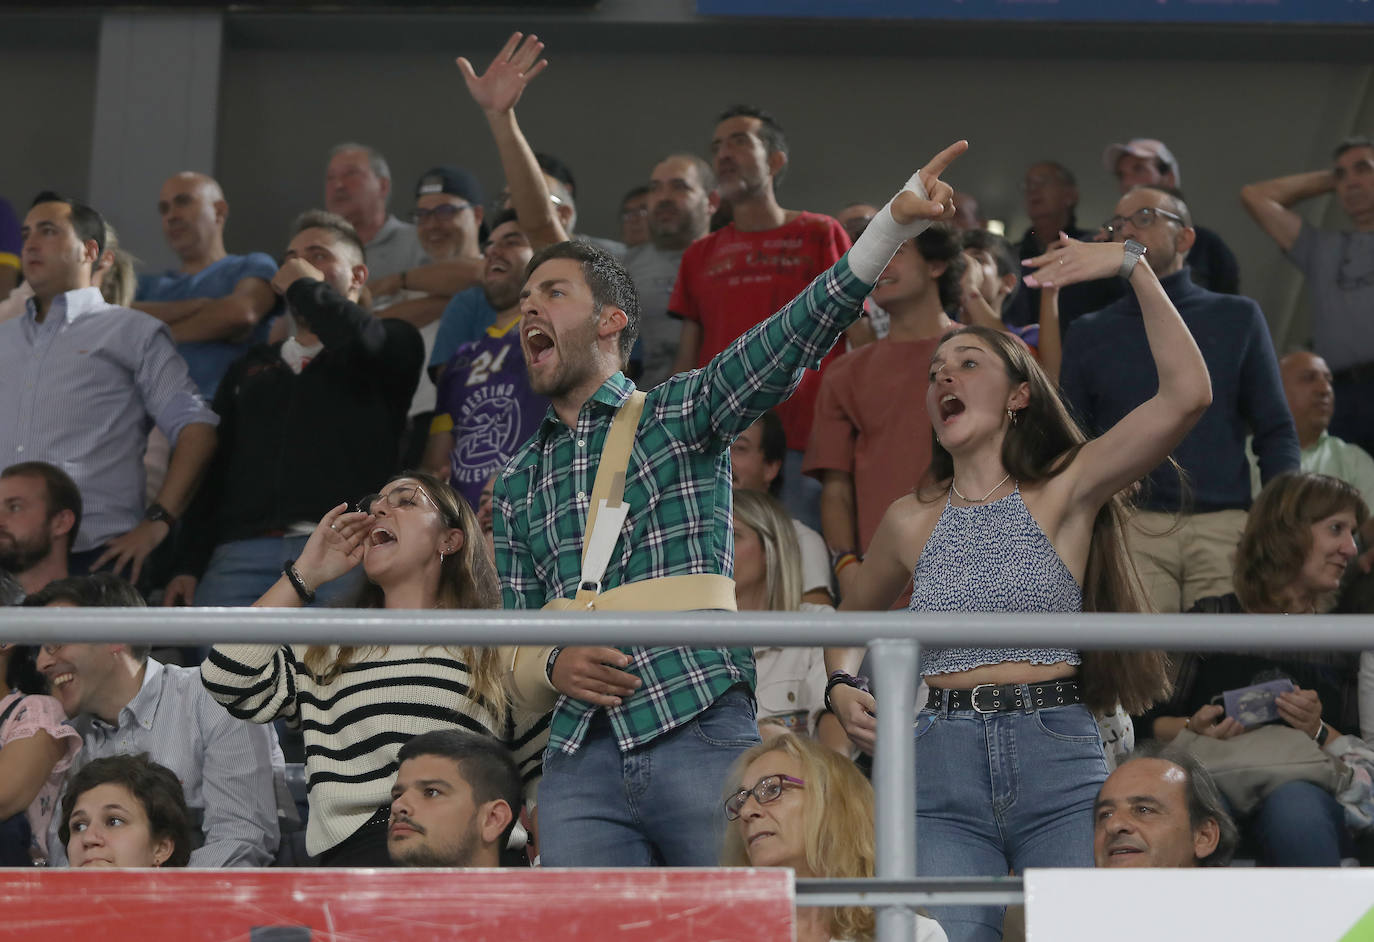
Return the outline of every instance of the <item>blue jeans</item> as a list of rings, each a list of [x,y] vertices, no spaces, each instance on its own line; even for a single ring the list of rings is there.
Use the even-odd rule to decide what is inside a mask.
[[[1353,849],[1353,842],[1345,823],[1343,809],[1330,792],[1311,782],[1294,781],[1281,786],[1269,794],[1250,819],[1242,822],[1242,827],[1251,830],[1258,847],[1260,865],[1272,867],[1339,867],[1345,851]]]
[[[922,876],[1000,876],[1034,867],[1093,867],[1093,806],[1098,789],[1108,774],[1097,723],[1084,705],[981,715],[972,711],[920,712],[916,727],[917,872]],[[931,913],[945,929],[951,942],[994,942],[1002,937],[1002,907],[932,907]]]
[[[722,803],[728,772],[737,758],[759,741],[753,696],[741,686],[727,691],[697,717],[644,745],[622,754],[603,710],[595,714],[585,740],[572,756],[551,748],[545,751],[543,776],[539,789],[539,832],[541,864],[553,867],[718,866],[725,822]]]
[[[307,542],[308,536],[295,536],[253,538],[222,543],[215,548],[205,572],[196,588],[194,602],[195,606],[249,607],[280,578],[284,561],[297,558]],[[345,597],[360,584],[363,577],[360,566],[344,576],[316,588],[316,605],[327,605]]]

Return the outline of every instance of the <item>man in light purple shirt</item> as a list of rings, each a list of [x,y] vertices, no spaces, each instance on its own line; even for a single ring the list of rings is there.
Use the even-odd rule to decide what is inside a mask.
[[[86,506],[83,524],[71,563],[74,573],[112,563],[116,574],[126,568],[136,582],[146,558],[163,540],[187,505],[214,449],[218,419],[198,393],[165,325],[146,314],[106,303],[91,282],[92,270],[104,247],[105,223],[98,212],[81,202],[44,191],[35,200],[22,225],[24,276],[35,292],[23,316],[0,325],[0,464],[40,460],[59,466],[77,483]],[[145,507],[143,458],[150,423],[157,425],[174,445],[167,476],[153,503]]]

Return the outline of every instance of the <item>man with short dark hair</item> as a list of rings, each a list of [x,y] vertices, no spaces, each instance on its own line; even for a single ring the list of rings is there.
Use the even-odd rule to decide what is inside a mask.
[[[296,558],[321,516],[340,502],[368,493],[395,471],[400,442],[423,358],[423,343],[416,328],[401,320],[376,318],[357,302],[368,275],[361,239],[346,221],[331,213],[312,210],[297,219],[284,263],[271,284],[287,301],[294,334],[282,342],[257,346],[232,364],[214,400],[224,430],[203,487],[187,519],[176,556],[177,575],[166,589],[164,604],[249,606],[280,577],[283,561]],[[354,583],[348,577],[329,583],[322,596],[333,599]]]
[[[367,253],[370,278],[379,279],[423,264],[425,257],[414,225],[402,221],[387,211],[391,188],[391,172],[385,157],[372,147],[357,142],[344,142],[330,150],[325,177],[325,209],[346,219],[357,233]]]
[[[707,161],[690,154],[672,154],[653,166],[647,190],[649,242],[628,249],[623,263],[634,281],[641,304],[640,371],[635,380],[641,388],[649,389],[672,376],[683,328],[680,321],[669,316],[668,309],[683,255],[688,246],[708,233],[711,215],[719,204],[715,175]]]
[[[219,381],[230,363],[255,343],[267,339],[267,323],[281,303],[268,284],[277,267],[270,255],[259,252],[239,256],[226,253],[224,231],[230,209],[218,182],[207,175],[188,171],[173,175],[163,184],[157,204],[165,239],[179,260],[179,269],[140,276],[134,307],[167,323],[196,385],[207,400],[212,399]]]
[[[782,128],[769,112],[739,104],[719,116],[710,147],[720,200],[731,205],[732,222],[687,247],[667,310],[684,321],[674,373],[702,367],[740,336],[785,304],[846,251],[851,241],[837,220],[825,215],[785,209],[778,204],[776,188],[786,172],[790,154]],[[789,453],[782,497],[792,515],[814,528],[819,527],[819,484],[801,474],[802,456],[809,440],[822,373],[843,351],[842,347],[832,350],[815,369],[806,371],[797,392],[777,407],[788,433]]]
[[[148,657],[148,647],[124,644],[57,644],[43,645],[36,665],[48,680],[51,690],[82,737],[83,747],[74,760],[69,776],[87,762],[110,755],[149,753],[151,759],[171,769],[181,781],[200,841],[190,857],[192,867],[267,866],[277,849],[279,834],[275,780],[283,762],[272,728],[234,719],[205,692],[197,668],[166,665]],[[144,602],[131,585],[105,573],[58,580],[24,600],[28,607],[140,607]],[[49,828],[49,866],[63,866],[66,852],[56,837],[60,816],[54,816]]]
[[[496,320],[478,339],[462,343],[442,369],[438,381],[437,408],[429,429],[429,440],[422,466],[447,481],[476,509],[484,487],[537,428],[547,410],[549,399],[531,390],[521,351],[519,295],[532,250],[511,209],[498,214],[486,251],[486,272],[482,286],[488,304],[497,309]]]
[[[1374,140],[1363,136],[1346,139],[1334,150],[1331,168],[1253,183],[1242,188],[1241,197],[1248,212],[1306,277],[1311,309],[1313,349],[1332,369],[1336,408],[1331,421],[1331,433],[1374,453],[1374,330],[1370,329],[1369,314],[1374,308]],[[1319,230],[1295,211],[1297,204],[1333,191],[1354,228],[1335,230]]]
[[[1113,143],[1104,150],[1103,165],[1117,180],[1122,194],[1139,185],[1156,185],[1181,190],[1181,171],[1177,160],[1167,145],[1157,139],[1135,138],[1122,143]],[[1195,241],[1187,256],[1187,262],[1194,282],[1211,291],[1227,294],[1238,294],[1240,287],[1239,265],[1235,256],[1217,232],[1194,224]]]
[[[1145,481],[1126,537],[1133,559],[1157,612],[1187,611],[1198,598],[1232,592],[1232,561],[1251,501],[1250,475],[1244,442],[1250,433],[1264,481],[1299,467],[1299,448],[1293,422],[1285,404],[1267,323],[1258,305],[1252,299],[1209,292],[1192,282],[1185,260],[1194,240],[1190,212],[1175,190],[1143,185],[1123,195],[1109,224],[1114,239],[1136,243],[1195,338],[1210,375],[1214,401],[1173,453],[1178,465],[1187,476],[1187,488],[1171,463],[1161,464]],[[1157,392],[1158,380],[1137,299],[1132,295],[1078,321],[1069,329],[1064,345],[1061,388],[1089,436],[1110,428]]]
[[[914,489],[931,460],[932,437],[929,416],[922,406],[929,383],[928,365],[942,335],[955,325],[945,309],[958,307],[966,265],[960,234],[947,224],[936,224],[902,245],[882,273],[870,297],[890,315],[889,332],[883,339],[840,356],[823,378],[804,470],[822,482],[821,509],[822,531],[831,552],[842,599],[859,569],[853,564],[865,553],[884,512],[893,501]]]
[[[521,780],[517,766],[506,747],[491,737],[457,729],[426,732],[404,743],[398,754],[399,767],[393,787],[387,849],[394,865],[414,867],[499,868],[500,855],[517,821],[522,799]]]
[[[764,492],[776,497],[781,489],[781,475],[786,452],[786,436],[782,424],[775,411],[770,409],[737,436],[730,449],[732,482],[735,488]],[[831,557],[822,534],[792,518],[801,554],[802,574],[802,602],[833,606]]]
[[[1238,841],[1238,831],[1213,780],[1204,767],[1186,752],[1164,750],[1157,754],[1131,758],[1116,768],[1101,786],[1094,808],[1094,856],[1098,868],[1180,868],[1228,866]]]
[[[495,488],[495,545],[505,607],[641,611],[734,610],[732,494],[727,450],[736,436],[795,389],[804,370],[816,366],[861,312],[862,304],[898,246],[936,219],[952,217],[951,188],[937,177],[967,146],[962,141],[936,156],[881,212],[855,247],[794,299],[700,368],[640,394],[620,370],[638,329],[638,301],[630,278],[611,256],[583,243],[567,242],[543,250],[531,260],[522,297],[522,344],[532,388],[552,401],[537,433],[507,465]],[[539,805],[541,858],[547,866],[711,866],[719,859],[719,787],[732,763],[758,738],[753,706],[754,664],[749,647],[629,646],[623,649],[587,646],[516,650],[511,685],[520,707],[553,706]],[[616,415],[629,430],[623,476],[617,448],[607,444]],[[757,128],[749,124],[729,146],[761,154]]]
[[[84,525],[73,547],[72,570],[83,572],[112,562],[115,573],[126,567],[137,582],[145,560],[167,536],[173,523],[186,509],[215,446],[217,418],[199,395],[166,325],[144,313],[108,304],[90,279],[104,248],[105,222],[98,212],[81,202],[46,191],[37,197],[24,222],[23,271],[34,292],[24,315],[0,325],[0,462],[46,461],[63,469],[77,484],[84,501]],[[173,445],[167,473],[152,505],[145,504],[144,456],[149,426],[156,424]]]
[[[27,594],[33,594],[51,582],[67,577],[70,548],[79,531],[82,511],[81,494],[72,479],[58,467],[45,462],[32,461],[11,465],[0,472],[0,569],[16,577]]]

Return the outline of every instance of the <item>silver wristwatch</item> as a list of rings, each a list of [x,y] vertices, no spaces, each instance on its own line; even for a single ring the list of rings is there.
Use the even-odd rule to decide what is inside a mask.
[[[1123,243],[1124,255],[1121,266],[1118,272],[1118,276],[1124,279],[1129,279],[1135,267],[1147,251],[1146,247],[1137,241],[1128,239]]]

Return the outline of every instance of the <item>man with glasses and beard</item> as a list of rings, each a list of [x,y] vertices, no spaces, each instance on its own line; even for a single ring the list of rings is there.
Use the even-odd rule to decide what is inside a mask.
[[[1199,598],[1232,592],[1232,559],[1251,501],[1250,471],[1245,448],[1246,434],[1251,434],[1263,481],[1299,467],[1299,447],[1293,420],[1288,411],[1267,323],[1257,303],[1246,297],[1214,293],[1195,285],[1185,260],[1195,240],[1189,209],[1175,190],[1147,184],[1130,190],[1118,202],[1115,215],[1103,228],[1149,265],[1195,338],[1210,375],[1214,401],[1172,456],[1188,477],[1187,498],[1180,473],[1167,462],[1148,475],[1135,502],[1139,508],[1126,532],[1127,544],[1156,610],[1164,613],[1186,611]],[[1061,387],[1088,435],[1097,436],[1156,394],[1159,385],[1138,302],[1131,295],[1074,322],[1064,342]]]
[[[499,868],[500,855],[514,827],[522,800],[521,779],[517,766],[506,747],[489,737],[457,729],[432,731],[418,735],[402,746],[398,754],[399,766],[393,787],[387,846],[393,864],[406,867]]]
[[[11,465],[0,472],[0,568],[14,577],[22,587],[25,594],[34,594],[51,582],[68,577],[68,555],[78,532],[82,513],[81,495],[75,483],[64,471],[49,463],[36,461]]]

